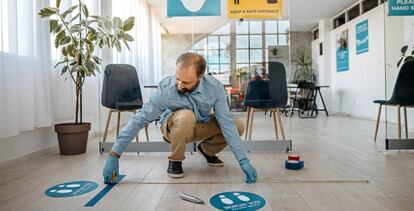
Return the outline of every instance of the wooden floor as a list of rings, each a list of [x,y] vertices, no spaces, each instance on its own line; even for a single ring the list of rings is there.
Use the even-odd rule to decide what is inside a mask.
[[[226,166],[219,168],[209,167],[199,153],[187,154],[183,165],[186,176],[180,180],[168,178],[166,173],[167,163],[166,153],[132,153],[124,154],[120,163],[120,172],[128,176],[92,208],[83,208],[85,204],[104,187],[101,176],[106,156],[98,154],[98,139],[90,140],[87,154],[75,156],[60,156],[57,151],[48,153],[28,160],[16,162],[12,165],[0,168],[0,210],[177,210],[214,210],[208,202],[211,196],[219,192],[234,191],[244,191],[256,193],[264,197],[266,201],[265,210],[394,210],[414,210],[414,151],[384,151],[384,125],[380,130],[378,144],[373,143],[374,121],[338,116],[325,117],[322,115],[316,119],[283,118],[287,136],[293,140],[293,153],[299,154],[305,162],[305,168],[299,171],[289,171],[284,169],[284,161],[287,157],[287,153],[250,153],[249,157],[258,171],[259,180],[264,178],[310,180],[350,180],[367,179],[370,183],[262,183],[250,185],[244,184],[137,184],[141,182],[198,181],[236,181],[244,178],[232,154],[227,152],[219,154]],[[99,189],[80,196],[68,198],[49,198],[43,192],[53,185],[76,180],[89,180],[99,183]],[[271,139],[275,136],[271,119],[258,112],[255,116],[253,139]],[[198,196],[208,203],[204,205],[197,205],[183,201],[179,197],[180,192]],[[153,123],[150,127],[150,138],[156,140],[161,138],[158,129]],[[140,133],[140,140],[145,141],[144,133]],[[395,128],[389,128],[389,132],[394,134]],[[244,121],[246,114],[240,114]]]

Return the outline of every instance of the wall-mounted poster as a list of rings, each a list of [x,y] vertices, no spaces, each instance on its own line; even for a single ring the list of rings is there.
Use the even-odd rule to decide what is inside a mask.
[[[368,27],[368,20],[364,20],[356,25],[356,53],[359,54],[363,53],[368,52],[369,48],[369,44]]]
[[[241,18],[282,18],[282,0],[228,0],[228,18],[240,19]]]
[[[337,72],[341,72],[348,71],[349,69],[349,56],[348,37],[348,30],[344,30],[344,31],[337,35],[336,52],[336,60]]]
[[[388,0],[389,16],[413,16],[414,14],[414,0]]]
[[[219,0],[168,0],[167,3],[167,17],[189,16],[220,16],[221,14],[221,1]]]

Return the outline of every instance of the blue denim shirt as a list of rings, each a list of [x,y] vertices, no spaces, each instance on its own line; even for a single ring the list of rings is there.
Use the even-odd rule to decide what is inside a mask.
[[[155,93],[150,97],[149,101],[145,103],[140,111],[130,119],[126,127],[122,129],[111,151],[121,155],[133,139],[144,126],[155,120],[161,115],[161,122],[165,121],[171,113],[180,109],[187,109],[192,110],[195,114],[197,122],[206,122],[210,121],[211,115],[211,110],[214,109],[215,116],[221,128],[224,138],[238,161],[247,158],[231,112],[227,103],[227,98],[223,84],[213,77],[206,74],[201,80],[197,88],[190,93],[179,94],[176,85],[176,80],[175,76],[171,76],[167,77],[161,81]]]

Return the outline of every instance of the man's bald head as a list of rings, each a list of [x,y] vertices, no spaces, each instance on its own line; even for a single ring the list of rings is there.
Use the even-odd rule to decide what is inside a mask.
[[[200,55],[195,53],[192,53],[188,52],[190,53],[185,53],[181,55],[177,58],[176,63],[177,69],[194,69],[196,72],[197,77],[200,78],[204,75],[206,68],[206,62],[203,56]]]

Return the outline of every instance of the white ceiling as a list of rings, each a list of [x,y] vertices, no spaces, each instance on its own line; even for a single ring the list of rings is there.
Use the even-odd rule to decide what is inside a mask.
[[[290,19],[291,23],[291,31],[309,31],[315,28],[319,20],[325,18],[331,18],[358,1],[360,0],[283,0],[283,15],[284,19]],[[227,0],[221,0],[221,12],[222,16],[212,17],[194,17],[194,25],[191,17],[181,17],[167,18],[166,15],[167,0],[146,0],[154,10],[160,19],[161,24],[170,34],[195,33],[209,33],[231,20],[227,18]],[[289,15],[289,10],[290,12],[290,18]]]

